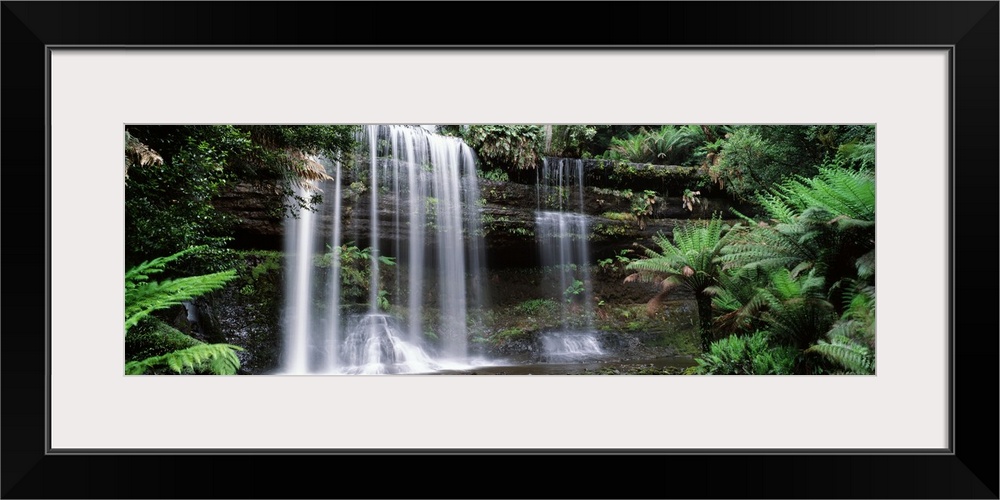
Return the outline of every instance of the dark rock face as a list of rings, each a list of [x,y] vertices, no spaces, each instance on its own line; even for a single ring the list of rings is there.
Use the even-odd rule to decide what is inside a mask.
[[[242,183],[231,187],[214,200],[213,204],[217,210],[232,216],[235,221],[234,234],[234,246],[240,248],[281,249],[284,230],[282,211],[284,201],[274,183]]]
[[[638,242],[652,243],[651,238],[658,232],[669,234],[680,220],[710,218],[715,211],[730,219],[736,219],[729,211],[732,207],[751,216],[750,207],[735,204],[725,197],[712,196],[710,187],[695,169],[689,167],[657,166],[628,164],[612,165],[605,161],[583,159],[585,171],[582,210],[577,191],[570,193],[526,182],[480,181],[482,229],[488,261],[498,267],[537,265],[533,250],[535,244],[535,216],[540,207],[552,206],[554,198],[563,195],[566,210],[588,214],[593,258],[599,259]],[[279,250],[283,247],[285,203],[274,183],[236,184],[213,202],[217,209],[233,216],[236,221],[234,247]],[[352,172],[345,172],[342,206],[344,242],[354,241],[359,246],[368,246],[371,236],[370,191],[350,189],[346,184],[355,180]],[[379,200],[379,232],[382,249],[402,248],[406,244],[397,240],[407,236],[395,234],[394,221],[399,219],[405,225],[409,217],[405,206],[397,208],[393,199],[383,196]],[[637,217],[633,208],[634,199],[646,190],[655,191],[655,201],[650,207],[652,213]],[[683,189],[700,189],[703,194],[690,212],[682,203]],[[333,211],[327,203],[318,208],[319,215],[328,223]],[[323,197],[332,197],[333,189],[327,185]]]

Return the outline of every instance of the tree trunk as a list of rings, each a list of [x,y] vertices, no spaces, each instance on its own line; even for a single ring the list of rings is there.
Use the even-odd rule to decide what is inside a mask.
[[[707,352],[712,339],[711,324],[712,326],[712,297],[701,291],[696,294],[696,299],[700,323],[699,328],[702,351]]]

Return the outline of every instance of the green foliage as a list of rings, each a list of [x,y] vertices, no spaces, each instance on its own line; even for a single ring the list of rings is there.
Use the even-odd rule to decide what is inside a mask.
[[[552,125],[550,141],[546,149],[546,153],[552,156],[557,156],[579,158],[584,158],[590,155],[587,150],[597,133],[595,126],[585,125]]]
[[[600,236],[611,238],[620,238],[628,234],[629,232],[628,228],[623,224],[611,224],[599,223],[594,226],[594,234]]]
[[[576,299],[580,294],[584,292],[585,286],[583,282],[579,280],[574,280],[572,284],[562,293],[567,303],[569,303]]]
[[[477,172],[479,172],[479,177],[484,180],[492,181],[497,182],[509,182],[509,177],[508,173],[501,169],[485,170],[481,169]]]
[[[829,342],[822,340],[809,348],[805,352],[818,354],[841,366],[850,374],[874,374],[875,366],[874,355],[868,347],[845,337],[835,336]]]
[[[178,305],[193,298],[221,288],[237,274],[234,269],[211,274],[161,281],[163,282],[149,281],[149,275],[164,272],[165,265],[187,254],[200,250],[199,246],[165,257],[161,257],[143,263],[128,270],[125,274],[125,328],[126,332],[144,318],[154,311]]]
[[[630,163],[625,160],[604,160],[596,160],[594,167],[588,171],[588,179],[593,179],[594,184],[604,185],[612,188],[627,189],[639,191],[655,187],[657,192],[665,196],[671,190],[681,190],[686,186],[695,186],[708,185],[710,181],[705,170],[697,166],[662,165]],[[613,195],[616,189],[599,188],[595,186],[593,190],[604,189],[602,194]]]
[[[766,139],[754,127],[741,127],[736,129],[722,147],[718,164],[710,166],[710,173],[715,181],[729,193],[739,198],[747,200],[751,199],[756,192],[765,190],[780,181],[784,176],[796,173],[809,175],[815,171],[813,167],[798,165],[789,163],[791,147],[783,143],[774,143]]]
[[[712,289],[714,309],[720,313],[714,324],[721,330],[732,332],[746,332],[754,329],[765,328],[770,331],[772,340],[803,349],[813,343],[828,331],[836,318],[833,305],[824,298],[826,291],[824,278],[816,274],[815,270],[796,276],[788,269],[780,268],[766,275],[755,268],[723,273],[720,277],[720,286]]]
[[[180,270],[188,274],[202,274],[232,267],[234,256],[225,249],[232,239],[234,219],[215,208],[216,203],[231,187],[243,183],[264,183],[278,188],[280,194],[294,195],[294,185],[306,180],[326,176],[320,164],[308,159],[305,155],[322,153],[333,158],[353,145],[353,126],[312,126],[152,125],[131,125],[126,128],[127,140],[125,148],[126,163],[130,165],[125,180],[125,222],[126,266],[162,255],[168,255],[193,246],[205,246],[209,248],[184,264]],[[286,209],[279,200],[275,207],[266,207],[278,214]],[[152,157],[147,151],[154,151],[158,156]]]
[[[489,341],[495,345],[501,345],[505,343],[519,339],[525,338],[529,336],[529,332],[528,332],[522,328],[516,327],[510,327],[497,332],[490,336]]]
[[[875,286],[859,284],[852,292],[846,296],[848,304],[844,313],[828,332],[826,341],[822,339],[805,351],[808,353],[816,353],[853,374],[873,374],[875,369]]]
[[[525,227],[529,223],[506,216],[496,216],[487,213],[482,215],[482,222],[483,234],[487,235],[495,233],[500,233],[525,237],[534,237],[533,226]]]
[[[872,227],[875,221],[875,183],[874,172],[867,170],[856,171],[839,168],[823,167],[814,178],[796,177],[787,179],[769,192],[758,197],[758,201],[777,222],[791,223],[795,214],[809,217],[820,218],[825,215],[830,215],[829,219],[822,220],[827,223],[835,223],[839,226],[857,226]]]
[[[769,193],[760,195],[758,199],[768,218],[768,222],[747,219],[753,225],[740,233],[719,259],[728,267],[758,267],[768,271],[780,268],[790,269],[793,276],[813,268],[818,275],[824,276],[831,290],[840,289],[843,281],[858,275],[869,276],[873,274],[875,240],[875,197],[874,176],[871,172],[829,168],[825,168],[813,179],[798,178],[787,180]]]
[[[346,194],[351,196],[356,197],[362,194],[367,190],[367,186],[364,182],[358,181],[354,181],[348,186],[347,191],[350,193]]]
[[[200,249],[192,248],[169,256],[157,258],[129,269],[125,274],[125,332],[127,337],[132,328],[154,311],[168,308],[222,287],[236,275],[235,270],[158,282],[149,280],[149,276],[163,272],[166,265],[189,253]],[[176,373],[194,373],[235,374],[241,365],[234,351],[242,348],[227,344],[206,344],[191,338],[195,345],[137,361],[126,362],[126,374],[154,373],[165,366]],[[177,331],[173,336],[184,335]]]
[[[461,137],[463,134],[463,129],[468,126],[462,125],[435,125],[435,132],[440,135],[456,137]]]
[[[611,141],[617,137],[625,137],[631,134],[639,133],[644,127],[640,125],[593,125],[596,133],[587,146],[586,153],[593,157],[602,157],[611,146]]]
[[[754,299],[758,304],[761,320],[765,322],[775,339],[802,349],[815,342],[829,330],[836,318],[833,305],[824,298],[825,293],[824,278],[817,275],[813,269],[807,274],[795,278],[788,269],[780,269],[770,274],[770,285],[766,288],[758,290],[758,296]]]
[[[748,336],[732,336],[713,342],[706,353],[695,359],[698,364],[693,371],[698,374],[737,375],[780,375],[793,373],[798,353],[796,349],[785,346],[772,347],[769,343],[769,336],[767,332],[758,331]]]
[[[317,155],[321,154],[335,159],[354,148],[357,126],[305,125],[294,126],[243,126],[239,128],[250,131],[253,138],[261,145],[285,148],[294,148],[308,154]]]
[[[379,310],[385,311],[389,309],[391,305],[388,299],[388,291],[379,289],[377,293],[376,302]]]
[[[243,351],[241,347],[228,344],[199,344],[194,346],[141,360],[127,362],[125,366],[125,375],[139,375],[151,373],[159,373],[168,370],[177,374],[200,374],[235,375],[239,369],[240,363],[234,351]]]
[[[622,160],[634,163],[650,163],[676,165],[684,165],[696,163],[692,161],[692,153],[696,147],[705,142],[706,138],[704,131],[700,126],[694,125],[677,126],[671,125],[665,125],[657,129],[642,129],[637,133],[622,137],[615,137],[611,139],[610,147],[601,157],[612,160]]]
[[[636,221],[636,216],[630,213],[624,212],[606,212],[600,215],[604,218],[612,220],[626,222],[632,222]]]
[[[755,193],[768,191],[772,186],[781,182],[784,178],[797,176],[810,177],[816,174],[819,166],[827,162],[833,165],[855,168],[874,168],[874,127],[869,126],[795,125],[781,126],[769,125],[765,126],[741,126],[733,128],[722,145],[718,155],[718,161],[710,166],[710,173],[713,180],[729,193],[742,200],[755,200]]]
[[[219,250],[229,241],[228,234],[232,221],[214,209],[211,201],[225,186],[237,180],[236,172],[225,167],[234,159],[248,154],[253,144],[248,134],[231,126],[203,126],[199,127],[130,127],[127,131],[137,139],[157,150],[162,156],[163,162],[131,169],[125,182],[126,198],[125,202],[127,263],[132,264],[155,255],[168,255],[187,247],[205,245]]]
[[[701,127],[696,125],[672,126],[662,126],[659,130],[651,131],[648,136],[649,148],[658,163],[675,164],[691,164],[691,154],[694,148],[705,141],[705,136]]]
[[[726,125],[702,125],[703,137],[703,141],[695,147],[692,153],[692,158],[699,162],[700,166],[707,167],[717,163],[717,158],[723,147],[726,141],[726,137],[733,131],[733,127]]]
[[[715,325],[719,330],[738,333],[766,328],[771,334],[771,340],[814,355],[800,357],[796,371],[802,373],[840,371],[850,373],[874,373],[874,290],[875,256],[874,248],[875,206],[874,175],[869,171],[825,166],[814,178],[789,178],[758,199],[765,212],[763,220],[759,221],[746,217],[750,227],[737,226],[730,234],[734,236],[717,259],[727,270],[719,276],[718,285],[710,289],[717,318]]]
[[[531,299],[519,304],[516,308],[516,310],[530,316],[541,314],[552,314],[556,312],[558,306],[557,306],[556,302],[550,299]]]
[[[875,168],[876,152],[875,143],[861,143],[851,142],[839,146],[833,162],[835,165],[862,170],[872,170]]]
[[[341,285],[341,299],[343,303],[363,303],[368,300],[371,286],[371,271],[372,259],[371,248],[360,248],[351,241],[333,249],[330,245],[326,245],[327,252],[316,257],[315,265],[321,268],[328,268],[336,262],[339,266]],[[385,290],[380,290],[376,297],[379,307],[384,310],[388,308],[388,301]],[[381,265],[390,266],[395,266],[395,258],[381,255],[377,258]]]
[[[633,261],[629,254],[633,254],[633,249],[621,249],[614,256],[604,259],[598,260],[598,265],[601,270],[606,271],[611,271],[618,270],[619,267],[623,268]]]
[[[646,258],[632,261],[626,269],[639,271],[630,278],[645,281],[665,281],[670,284],[684,287],[695,293],[701,293],[708,287],[716,284],[717,276],[721,270],[721,265],[715,261],[727,242],[726,234],[729,230],[728,226],[723,224],[721,217],[716,214],[706,225],[691,222],[677,226],[674,230],[672,240],[659,232],[652,240],[660,249],[656,250],[643,247]]]
[[[628,201],[630,213],[618,212],[605,212],[603,216],[612,220],[627,221],[636,221],[640,229],[644,229],[646,218],[653,214],[653,207],[658,198],[656,191],[646,189],[641,192],[635,192],[630,189],[618,189],[594,188],[594,192],[599,195],[610,196]]]
[[[770,278],[767,274],[756,268],[738,268],[723,271],[718,277],[719,285],[706,290],[713,296],[712,303],[713,309],[719,316],[714,320],[714,324],[718,331],[726,333],[732,333],[751,332],[765,327],[757,313],[763,308],[759,290],[768,286]]]
[[[139,360],[191,347],[202,344],[202,342],[182,332],[154,316],[150,316],[129,330],[125,338],[126,361]]]
[[[535,169],[541,162],[541,154],[544,147],[544,132],[541,126],[533,125],[471,125],[464,131],[464,139],[467,144],[474,149],[484,170],[500,169],[509,172],[524,169]]]
[[[645,222],[647,217],[653,214],[653,207],[657,199],[656,192],[651,190],[645,190],[641,193],[633,193],[630,191],[627,197],[630,201],[630,208],[631,212],[635,217],[638,222],[640,229],[645,229]]]
[[[642,163],[647,162],[650,158],[645,134],[637,134],[628,136],[623,138],[617,137],[612,138],[610,148],[602,157],[605,159],[628,161],[626,162]]]
[[[261,263],[254,266],[251,270],[251,278],[254,280],[258,280],[263,276],[275,271],[282,270],[281,254],[277,252],[267,252],[264,259]],[[259,254],[264,252],[256,252]]]

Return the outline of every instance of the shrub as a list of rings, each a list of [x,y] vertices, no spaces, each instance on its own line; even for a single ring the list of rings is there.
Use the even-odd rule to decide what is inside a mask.
[[[533,125],[471,125],[464,131],[464,139],[467,144],[474,149],[484,170],[500,169],[509,172],[519,170],[536,168],[541,161],[541,156],[544,146],[544,132],[541,126]]]
[[[708,351],[696,359],[698,365],[693,372],[700,374],[735,375],[749,374],[754,375],[771,375],[792,374],[799,351],[794,348],[786,346],[771,347],[768,341],[770,335],[766,332],[759,331],[749,336],[731,336],[712,343]]]

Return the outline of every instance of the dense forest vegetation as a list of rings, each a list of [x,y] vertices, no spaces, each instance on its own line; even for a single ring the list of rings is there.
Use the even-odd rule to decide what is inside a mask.
[[[588,263],[600,274],[626,284],[655,284],[645,308],[648,318],[633,328],[644,328],[657,320],[665,302],[678,293],[691,297],[696,307],[697,340],[688,374],[871,374],[875,372],[875,127],[854,125],[438,125],[435,132],[460,138],[475,151],[479,177],[493,186],[534,183],[545,158],[581,158],[599,161],[628,185],[644,186],[642,190],[595,184],[587,188],[623,199],[628,207],[620,216],[642,229],[668,194],[647,181],[636,165],[675,166],[689,168],[684,190],[669,194],[684,210],[671,231],[657,231],[652,237],[618,241],[614,253]],[[175,319],[182,304],[228,288],[249,297],[266,289],[281,294],[281,251],[237,242],[233,211],[220,209],[220,200],[242,185],[272,194],[260,203],[272,218],[296,217],[332,192],[305,199],[299,186],[339,175],[317,158],[347,162],[358,153],[358,126],[135,126],[125,127],[125,295],[126,373],[241,374],[241,353],[258,347],[252,341],[240,345],[204,320],[198,331],[185,330]],[[352,241],[316,257],[318,268],[338,267],[345,295],[386,297],[390,290],[371,290],[372,262],[393,267],[394,257],[371,255],[371,249]],[[471,340],[498,343],[525,333],[524,325],[506,324]],[[695,214],[695,208],[711,197],[749,208]],[[601,316],[628,317],[625,304],[601,303],[594,304]],[[539,298],[519,304],[519,314],[532,316],[553,305]],[[588,283],[572,282],[564,295],[571,306]],[[370,188],[360,179],[344,188],[343,196],[357,196]],[[500,196],[484,191],[483,204],[494,203]]]

